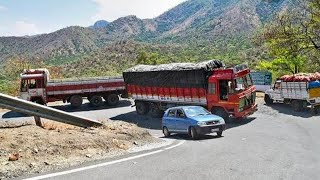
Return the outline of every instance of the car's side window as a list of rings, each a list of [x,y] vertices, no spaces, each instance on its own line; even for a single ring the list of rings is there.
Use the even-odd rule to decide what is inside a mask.
[[[184,112],[182,110],[178,109],[176,115],[177,118],[185,118]]]
[[[173,109],[174,110],[169,110],[168,115],[168,117],[175,117],[175,110]]]

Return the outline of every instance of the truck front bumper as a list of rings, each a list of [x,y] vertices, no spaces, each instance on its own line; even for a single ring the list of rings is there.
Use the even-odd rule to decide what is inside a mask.
[[[244,118],[251,115],[259,109],[257,108],[258,106],[259,105],[255,104],[250,107],[240,112],[236,112],[232,118]]]

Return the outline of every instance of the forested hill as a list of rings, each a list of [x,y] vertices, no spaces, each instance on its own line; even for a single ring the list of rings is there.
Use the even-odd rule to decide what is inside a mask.
[[[215,49],[233,53],[241,50],[245,50],[251,47],[250,39],[255,32],[276,13],[287,7],[287,0],[189,0],[177,6],[157,17],[153,19],[140,19],[135,16],[129,16],[120,18],[112,22],[101,21],[94,26],[88,27],[68,27],[52,33],[26,37],[0,37],[0,62],[10,57],[15,56],[23,57],[29,59],[37,57],[45,60],[60,57],[67,57],[85,54],[104,49],[110,44],[119,41],[128,40],[140,42],[146,42],[152,44],[164,44],[168,45],[173,44],[187,44],[193,47],[202,46],[213,46]]]

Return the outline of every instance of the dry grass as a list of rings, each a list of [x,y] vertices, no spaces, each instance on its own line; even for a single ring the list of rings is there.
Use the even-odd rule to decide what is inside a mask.
[[[49,130],[71,130],[77,128],[77,127],[70,125],[62,123],[50,121],[45,120],[41,120],[43,121],[43,128]]]

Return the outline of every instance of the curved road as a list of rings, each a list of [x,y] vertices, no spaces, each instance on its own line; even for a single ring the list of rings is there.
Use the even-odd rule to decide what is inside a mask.
[[[213,135],[205,136],[200,140],[194,141],[184,136],[173,136],[177,143],[185,141],[183,144],[174,148],[150,155],[135,159],[63,175],[50,178],[48,179],[73,179],[77,180],[82,179],[246,179],[295,179],[299,180],[304,179],[320,179],[320,175],[318,172],[320,169],[320,115],[311,117],[308,112],[298,113],[291,112],[291,109],[285,105],[274,105],[271,107],[264,106],[263,102],[259,102],[259,111],[247,120],[241,123],[228,125],[228,129],[223,134],[224,137],[218,138]],[[122,120],[135,123],[144,128],[149,129],[154,136],[161,137],[160,120],[136,115],[133,108],[128,106],[129,102],[122,102],[123,107],[96,110],[76,112],[78,114],[92,118],[100,119],[109,118],[116,120]],[[64,109],[64,106],[55,106]]]

